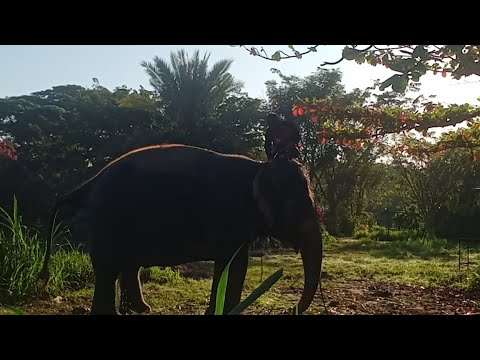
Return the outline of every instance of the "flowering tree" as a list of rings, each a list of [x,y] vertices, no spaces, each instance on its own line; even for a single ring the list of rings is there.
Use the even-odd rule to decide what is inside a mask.
[[[14,144],[11,140],[7,138],[2,138],[4,139],[0,139],[0,157],[2,157],[11,160],[17,160],[17,155],[16,150]]]
[[[343,105],[339,102],[330,98],[296,99],[293,104],[292,113],[295,116],[309,115],[312,123],[322,124],[322,131],[318,132],[317,138],[322,144],[330,140],[338,144],[359,149],[371,142],[379,142],[388,134],[402,134],[408,138],[394,150],[422,153],[441,151],[445,147],[478,147],[480,143],[478,135],[475,131],[477,127],[475,120],[480,114],[480,108],[468,104],[443,106],[429,101],[403,106],[387,106],[362,104],[358,103]],[[345,46],[338,60],[333,62],[323,62],[321,66],[340,64],[344,60],[383,66],[395,72],[392,76],[377,85],[382,92],[391,87],[394,92],[404,93],[408,86],[419,82],[421,77],[427,73],[440,74],[445,77],[449,74],[455,79],[480,74],[480,47],[476,45],[396,45],[384,46],[372,45],[361,47],[357,45]],[[239,45],[253,56],[272,61],[278,61],[294,58],[301,59],[305,56],[321,52],[321,45],[307,46],[302,50],[290,45],[284,50],[279,50],[269,55],[262,47]],[[465,122],[473,128],[469,136],[460,132],[439,144],[415,141],[412,132],[425,137],[431,128],[455,125]]]

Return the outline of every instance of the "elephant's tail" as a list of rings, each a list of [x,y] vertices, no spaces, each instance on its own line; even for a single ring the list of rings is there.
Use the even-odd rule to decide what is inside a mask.
[[[47,285],[50,275],[48,265],[51,255],[51,251],[54,233],[54,229],[56,217],[61,207],[68,204],[75,208],[82,207],[86,202],[87,196],[93,183],[95,178],[93,178],[82,185],[75,190],[66,195],[56,202],[52,210],[49,222],[49,230],[47,239],[45,256],[42,268],[36,282],[37,289],[41,290]]]

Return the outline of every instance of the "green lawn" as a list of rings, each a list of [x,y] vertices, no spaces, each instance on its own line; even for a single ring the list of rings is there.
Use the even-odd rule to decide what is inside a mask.
[[[432,243],[419,241],[401,242],[379,242],[363,240],[344,239],[330,241],[325,245],[323,271],[324,279],[323,284],[327,304],[334,309],[345,309],[345,313],[355,313],[359,311],[356,302],[364,300],[363,313],[388,312],[387,300],[404,307],[407,314],[410,308],[420,311],[428,305],[414,305],[415,299],[428,298],[436,291],[447,294],[444,289],[450,289],[452,298],[458,298],[463,292],[478,289],[480,284],[479,268],[477,264],[480,257],[478,250],[472,252],[471,259],[474,263],[469,269],[463,268],[459,272],[457,250],[454,245]],[[145,275],[144,292],[146,301],[152,306],[153,314],[203,314],[208,304],[211,282],[212,263],[204,262],[181,267],[177,270],[153,268]],[[284,275],[272,288],[244,312],[248,314],[281,314],[293,306],[300,297],[303,284],[303,271],[301,257],[292,251],[280,251],[267,254],[263,260],[263,276],[260,258],[251,258],[245,284],[243,298],[261,284],[261,275],[265,279],[280,268],[284,268]],[[51,294],[47,298],[17,305],[15,309],[36,314],[68,314],[85,312],[90,305],[93,292],[91,287],[80,290]],[[321,314],[325,313],[320,294],[318,291],[314,301],[306,314]],[[15,311],[0,307],[0,314],[9,314]],[[439,301],[449,301],[450,295],[445,295]],[[378,289],[382,289],[388,295],[381,295]],[[473,299],[470,306],[475,306],[477,299]],[[386,308],[379,308],[384,301]]]

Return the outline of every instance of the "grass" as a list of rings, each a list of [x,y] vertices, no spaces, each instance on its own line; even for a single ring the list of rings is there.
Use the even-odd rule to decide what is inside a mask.
[[[447,286],[462,289],[480,289],[480,270],[477,266],[467,270],[458,271],[458,260],[455,247],[448,248],[433,246],[431,247],[420,240],[404,244],[382,243],[367,240],[363,241],[347,241],[337,240],[326,243],[323,269],[329,276],[324,285],[327,289],[339,281],[360,280],[370,280],[376,282],[390,282],[407,285],[414,285],[435,288]],[[300,256],[290,252],[281,252],[266,256],[264,263],[264,278],[271,275],[280,268],[284,268],[283,275],[274,286],[254,303],[246,312],[252,314],[277,314],[293,307],[300,298],[303,285],[303,269]],[[202,314],[208,304],[211,281],[204,279],[200,280],[184,279],[183,283],[156,285],[152,283],[144,285],[147,295],[153,286],[158,293],[154,296],[149,295],[155,312],[167,314],[181,314],[186,312]],[[242,298],[244,298],[260,285],[260,259],[251,257]],[[307,313],[323,313],[322,303],[317,301],[312,304]],[[470,256],[472,261],[480,261],[480,255],[477,251]],[[417,250],[421,250],[419,254],[414,255]]]
[[[323,270],[328,276],[323,285],[327,289],[341,282],[358,280],[423,286],[428,288],[449,287],[468,290],[480,290],[480,251],[477,247],[471,250],[470,260],[474,263],[469,270],[458,271],[458,244],[441,239],[417,238],[409,236],[401,241],[378,241],[367,238],[358,240],[350,239],[338,240],[330,236],[325,241]],[[22,225],[17,203],[14,199],[12,215],[0,208],[0,305],[0,314],[43,313],[57,313],[68,303],[90,306],[93,293],[94,274],[89,257],[78,248],[73,248],[69,245],[57,246],[50,263],[51,277],[42,300],[38,300],[40,294],[36,293],[35,282],[43,261],[44,247],[37,232]],[[203,314],[209,302],[213,269],[213,262],[198,262],[181,271],[177,269],[154,267],[142,270],[141,277],[144,283],[145,298],[156,314]],[[276,251],[265,256],[263,263],[263,279],[260,258],[250,258],[242,299],[248,296],[279,269],[283,268],[283,274],[274,285],[243,312],[249,314],[278,314],[294,307],[301,296],[303,285],[303,268],[300,256],[290,251]],[[321,313],[323,309],[320,301],[315,301],[306,313]],[[51,300],[59,297],[64,299],[65,304],[56,304]]]
[[[34,292],[34,283],[41,266],[41,261],[43,257],[43,248],[38,239],[38,234],[34,231],[23,226],[19,214],[17,201],[14,197],[12,215],[2,208],[0,208],[0,301],[14,303],[21,299],[30,295]]]
[[[361,240],[361,241],[330,244],[327,261],[328,272],[337,277],[341,276],[346,279],[356,279],[365,278],[377,281],[389,281],[407,285],[414,284],[430,287],[450,286],[467,289],[473,289],[479,285],[476,280],[480,272],[478,266],[473,266],[471,272],[458,271],[458,250],[455,244],[446,242],[446,240],[412,240],[401,242],[377,242],[370,240]],[[480,256],[478,251],[474,251],[471,255],[471,260],[478,263]]]
[[[0,208],[0,303],[14,305],[37,295],[36,281],[44,260],[45,248],[44,243],[40,241],[38,232],[23,225],[21,219],[16,198],[14,198],[11,216],[5,209]],[[78,248],[74,248],[68,242],[58,247],[50,262],[51,275],[46,292],[52,294],[68,290],[77,290],[93,284],[94,280],[94,274],[89,257]],[[53,239],[57,240],[66,234],[61,225],[57,225],[54,230]]]
[[[394,229],[386,230],[388,229],[382,227],[378,227],[370,231],[360,230],[355,232],[354,237],[358,239],[362,239],[365,238],[378,241],[402,241],[424,239],[426,238],[426,233],[421,230],[408,230],[404,229],[400,230]]]
[[[45,290],[51,294],[68,290],[79,290],[85,287],[93,286],[95,279],[93,270],[89,256],[82,252],[80,248],[71,248],[70,250],[64,249],[58,250],[52,257],[50,264],[50,279],[48,285]]]
[[[326,290],[342,282],[353,280],[369,280],[377,282],[386,282],[435,288],[448,286],[463,289],[480,289],[479,267],[471,267],[470,271],[464,270],[458,271],[458,261],[455,255],[455,248],[423,250],[419,255],[415,255],[414,250],[422,249],[421,245],[407,244],[402,245],[389,242],[383,243],[367,240],[337,240],[326,243],[323,270],[328,276],[323,285]],[[169,268],[162,269],[155,267],[142,271],[142,278],[146,281],[143,286],[146,301],[151,305],[154,314],[203,314],[208,305],[211,287],[211,277],[201,278],[191,274],[187,277],[182,276],[179,271]],[[243,312],[249,314],[280,314],[295,306],[300,297],[303,286],[303,268],[300,256],[291,251],[280,251],[266,256],[263,262],[264,280],[273,274],[280,268],[284,269],[282,277],[265,293]],[[260,278],[261,270],[259,258],[250,258],[242,299],[252,293],[262,282]],[[78,299],[86,306],[90,306],[93,293],[91,286],[77,291],[67,290],[52,295],[60,295],[74,302]],[[194,264],[194,269],[200,273],[213,273],[213,262],[201,262]],[[323,305],[317,298],[306,313],[323,313]],[[57,313],[59,308],[52,305],[51,300],[46,302],[47,309],[34,310],[34,313]],[[480,261],[479,252],[472,252],[471,261]],[[23,310],[22,306],[17,307]]]

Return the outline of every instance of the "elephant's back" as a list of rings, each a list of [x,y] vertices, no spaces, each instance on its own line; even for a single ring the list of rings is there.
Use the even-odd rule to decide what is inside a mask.
[[[203,223],[210,222],[213,217],[218,217],[219,202],[240,203],[245,201],[245,197],[249,192],[254,169],[258,163],[243,156],[221,154],[213,151],[184,145],[160,145],[135,150],[115,160],[100,173],[91,192],[89,202],[89,210],[95,222],[103,225],[112,224],[120,231],[142,228],[141,224],[155,224],[161,226],[163,233],[189,233],[189,227],[199,230]]]

